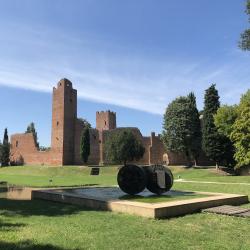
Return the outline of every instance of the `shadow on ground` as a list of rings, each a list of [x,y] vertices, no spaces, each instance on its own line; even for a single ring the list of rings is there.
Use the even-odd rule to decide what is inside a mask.
[[[16,228],[23,227],[27,224],[21,223],[8,223],[2,222],[1,218],[0,221],[0,232],[2,231],[6,232],[7,231],[15,231],[18,229]],[[1,247],[0,249],[2,249]]]
[[[62,248],[48,244],[37,244],[31,241],[23,241],[15,243],[11,243],[2,241],[0,241],[0,249],[5,250],[64,250],[66,249]]]
[[[68,215],[77,213],[80,211],[88,211],[91,209],[84,208],[79,206],[67,204],[62,204],[54,202],[38,200],[10,200],[2,198],[0,198],[0,215],[9,216],[9,217],[13,217],[13,215],[30,216],[54,216],[52,217],[59,216]]]

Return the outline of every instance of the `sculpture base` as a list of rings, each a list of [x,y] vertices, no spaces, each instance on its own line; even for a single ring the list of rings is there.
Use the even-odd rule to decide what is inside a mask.
[[[155,200],[150,192],[146,191],[142,192],[139,197],[137,196],[134,197],[128,196],[117,187],[92,187],[90,188],[60,189],[42,190],[36,190],[32,191],[32,199],[40,199],[71,204],[75,204],[96,210],[105,210],[130,214],[153,218],[163,218],[179,216],[196,212],[198,212],[202,209],[223,205],[238,205],[248,203],[248,196],[244,195],[200,192],[180,191],[173,190],[168,192],[161,196],[155,196]],[[166,197],[166,201],[164,201],[164,196]]]

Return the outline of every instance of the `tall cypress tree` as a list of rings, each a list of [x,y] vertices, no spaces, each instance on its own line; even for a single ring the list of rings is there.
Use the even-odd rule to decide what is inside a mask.
[[[190,133],[189,148],[190,154],[195,163],[195,166],[197,163],[197,159],[201,151],[201,139],[202,141],[201,134],[201,125],[199,117],[199,112],[197,108],[196,102],[196,98],[193,92],[192,92],[186,97],[188,97],[189,103],[189,121],[187,125],[188,125]]]
[[[203,118],[202,135],[202,146],[203,150],[208,158],[212,160],[216,163],[217,168],[219,163],[222,159],[224,154],[224,148],[222,135],[219,133],[214,123],[214,116],[220,106],[219,97],[217,89],[215,88],[215,84],[213,84],[205,91],[204,106]]]
[[[1,149],[1,162],[2,166],[8,166],[9,164],[10,158],[9,160],[10,156],[10,146],[9,141],[7,128],[5,128],[3,141]]]
[[[89,128],[90,127],[86,126],[83,131],[81,136],[80,149],[80,154],[81,158],[85,164],[86,163],[87,163],[89,155],[90,155],[90,135]]]

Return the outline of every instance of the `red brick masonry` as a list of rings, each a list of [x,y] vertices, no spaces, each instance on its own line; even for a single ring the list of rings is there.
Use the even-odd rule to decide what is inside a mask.
[[[63,79],[58,82],[57,87],[53,89],[52,118],[51,149],[47,151],[39,151],[35,145],[32,133],[15,134],[11,136],[11,162],[18,162],[23,159],[24,164],[47,165],[77,165],[84,164],[80,158],[80,139],[84,124],[82,120],[77,118],[77,90],[73,89],[72,84],[69,80]],[[116,127],[116,113],[110,111],[100,112],[96,112],[96,129],[91,129],[90,134],[91,150],[88,162],[88,164],[93,165],[103,164],[106,163],[105,157],[103,149],[106,138],[115,130],[120,129]],[[167,152],[164,150],[164,146],[158,135],[157,137],[153,131],[149,137],[143,137],[138,128],[131,128],[133,132],[143,144],[145,148],[145,154],[138,164],[148,164],[165,163],[173,165],[187,164],[186,156],[176,154],[172,152]]]

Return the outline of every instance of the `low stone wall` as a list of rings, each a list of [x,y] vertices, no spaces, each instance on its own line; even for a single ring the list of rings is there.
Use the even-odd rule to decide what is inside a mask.
[[[34,138],[32,133],[25,133],[23,134],[15,134],[11,136],[11,146],[10,161],[13,163],[20,161],[20,158],[24,159],[23,160],[23,164],[45,165],[62,165],[62,152],[53,150],[53,149],[46,151],[39,151],[35,145]]]

